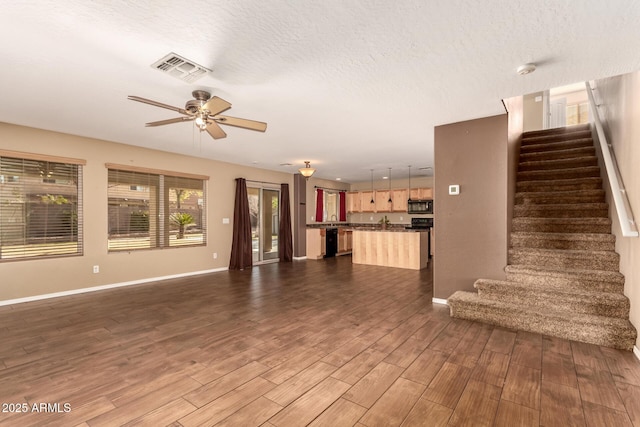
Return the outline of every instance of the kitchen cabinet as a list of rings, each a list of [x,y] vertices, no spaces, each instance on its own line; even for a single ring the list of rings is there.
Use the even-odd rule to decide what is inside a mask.
[[[408,196],[408,189],[394,189],[391,194],[392,200],[392,212],[407,212],[408,208],[407,202]]]
[[[306,255],[307,259],[320,259],[324,258],[326,249],[326,230],[323,228],[307,228],[306,233]]]
[[[375,200],[373,204],[371,203],[370,202],[373,197],[374,192],[370,191],[362,191],[360,192],[361,200],[361,212],[374,212],[375,206]]]
[[[375,190],[375,212],[391,212],[391,207],[392,203],[389,202],[390,195],[390,191],[386,190]]]
[[[362,211],[362,201],[360,192],[347,192],[346,195],[347,213],[353,213]]]
[[[346,254],[351,253],[352,249],[352,238],[353,234],[352,230],[341,226],[338,230],[338,255]]]
[[[424,200],[433,199],[433,189],[431,188],[412,188],[410,191],[410,195],[412,200]]]

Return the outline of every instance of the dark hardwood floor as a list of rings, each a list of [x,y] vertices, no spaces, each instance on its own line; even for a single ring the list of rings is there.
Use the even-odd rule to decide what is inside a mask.
[[[225,272],[41,301],[0,308],[0,426],[116,426],[120,425],[179,426],[215,425],[318,426],[466,425],[533,426],[640,426],[640,362],[631,353],[449,318],[447,306],[432,305],[432,272],[352,265],[349,256],[325,260],[264,265],[247,271]],[[27,409],[28,413],[16,413],[16,408]]]

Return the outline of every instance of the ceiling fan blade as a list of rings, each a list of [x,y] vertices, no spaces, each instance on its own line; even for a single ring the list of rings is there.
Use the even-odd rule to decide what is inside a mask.
[[[190,113],[181,108],[172,106],[155,101],[144,98],[143,98],[136,96],[128,96],[127,99],[132,100],[143,103],[167,109],[178,112],[186,115]]]
[[[216,115],[231,108],[231,104],[228,102],[216,96],[211,97],[202,107],[203,110],[208,110],[211,115]]]
[[[256,131],[265,132],[267,127],[267,123],[245,119],[226,116],[221,115],[217,115],[209,118],[214,120],[218,123],[233,126]]]
[[[169,124],[182,122],[187,121],[191,121],[195,119],[195,118],[196,117],[193,116],[189,117],[181,117],[152,122],[146,123],[145,126],[150,127],[165,125]]]
[[[213,139],[219,139],[224,138],[227,136],[226,134],[220,127],[217,123],[208,120],[206,128],[207,132],[211,135]]]

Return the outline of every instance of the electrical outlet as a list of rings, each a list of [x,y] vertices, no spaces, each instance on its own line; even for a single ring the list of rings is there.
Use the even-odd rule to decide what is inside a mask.
[[[217,253],[213,253],[213,259],[217,259],[218,258],[218,254]]]
[[[93,268],[93,273],[95,274],[99,273],[99,265],[94,265]]]
[[[373,221],[374,217],[373,219],[373,216],[370,216],[370,221]]]

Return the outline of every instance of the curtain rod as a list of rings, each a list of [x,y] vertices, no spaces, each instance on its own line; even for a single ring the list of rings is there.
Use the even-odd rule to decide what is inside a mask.
[[[319,189],[335,191],[341,192],[342,191],[346,192],[350,190],[344,189],[342,189],[330,188],[318,186],[314,186],[315,189]]]
[[[259,181],[246,179],[246,182],[258,183],[263,184],[280,185],[282,184],[280,183],[269,182],[263,181]]]

